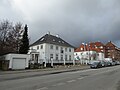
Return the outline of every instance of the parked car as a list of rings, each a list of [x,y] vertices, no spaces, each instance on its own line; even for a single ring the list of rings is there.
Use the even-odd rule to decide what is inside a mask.
[[[105,62],[107,63],[107,66],[112,66],[112,63],[109,61]]]
[[[107,67],[108,65],[107,61],[102,61],[104,62],[104,66]]]
[[[112,61],[112,63],[111,61],[113,67],[114,65],[115,67],[116,63]]]
[[[120,65],[120,61],[112,61],[116,64],[114,65]]]
[[[96,61],[92,63],[91,62],[90,68],[101,68],[102,66],[102,65],[100,61]]]
[[[100,61],[100,62],[103,68],[104,67],[106,66],[104,61]]]

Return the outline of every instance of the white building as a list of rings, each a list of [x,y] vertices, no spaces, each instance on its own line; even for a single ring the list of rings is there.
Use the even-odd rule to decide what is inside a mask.
[[[95,43],[91,43],[88,45],[89,44],[84,44],[84,43],[80,45],[80,47],[75,50],[74,56],[76,61],[79,61],[79,63],[84,64],[90,63],[91,61],[98,60],[104,60],[104,56],[105,58],[103,50],[100,48],[99,47],[101,47],[101,46],[104,47],[102,46],[101,42],[97,42]],[[99,46],[98,48],[97,46],[98,46]]]
[[[38,63],[43,64],[46,68],[46,65],[50,65],[51,66],[61,64],[74,64],[74,47],[72,46],[68,43],[62,39],[57,35],[55,36],[49,34],[51,33],[47,34],[42,37],[31,45],[30,48],[29,53],[31,56],[31,63]]]
[[[79,63],[84,64],[86,64],[90,62],[91,61],[96,60],[97,55],[96,51],[83,51],[79,52],[75,52],[74,55],[75,60],[77,60],[78,61],[79,59]]]
[[[2,65],[5,65],[3,66],[7,65],[7,68],[10,69],[25,69],[29,67],[29,65],[30,55],[26,54],[17,54],[9,53],[11,54],[7,54],[0,57],[0,59],[2,62],[1,66]]]

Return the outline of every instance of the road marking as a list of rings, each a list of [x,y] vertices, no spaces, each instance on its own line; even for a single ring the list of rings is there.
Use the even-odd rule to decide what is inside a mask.
[[[51,86],[53,86],[53,87],[57,86],[57,84]]]
[[[81,78],[76,78],[80,80],[84,78],[85,77],[79,77]]]
[[[64,85],[66,83],[59,83],[56,85],[61,86],[59,85]]]
[[[42,90],[49,89],[47,87],[44,87],[40,88],[35,90]]]
[[[59,83],[51,86],[54,86],[52,87],[58,86],[65,85],[65,83]]]
[[[77,81],[75,80],[71,80],[66,82],[68,82],[69,83]]]

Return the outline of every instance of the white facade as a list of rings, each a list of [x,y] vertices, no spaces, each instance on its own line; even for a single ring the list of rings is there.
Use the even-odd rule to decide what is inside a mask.
[[[91,61],[98,60],[104,60],[104,53],[100,52],[101,53],[97,53],[96,51],[83,51],[79,52],[75,52],[74,55],[75,60],[79,61],[80,64],[87,64],[91,62]]]
[[[1,60],[8,60],[9,62],[9,67],[7,68],[12,69],[23,69],[28,68],[29,64],[30,55],[26,54],[7,54],[3,56],[1,56]]]
[[[99,52],[97,58],[97,60],[105,60],[105,59],[104,56],[105,58],[104,53],[100,52]]]
[[[30,49],[29,53],[31,56],[31,62],[36,63],[38,63],[43,64],[44,62],[45,67],[47,63],[51,63],[51,66],[54,64],[64,63],[62,64],[70,63],[74,63],[74,48],[70,47],[68,47],[57,45],[45,43],[37,45],[35,45],[30,47]]]

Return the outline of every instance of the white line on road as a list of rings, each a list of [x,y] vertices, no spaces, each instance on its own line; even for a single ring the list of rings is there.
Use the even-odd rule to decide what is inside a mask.
[[[51,86],[54,86],[52,87],[58,86],[65,85],[65,83],[59,83]]]
[[[40,88],[35,90],[42,90],[49,89],[47,87],[44,87]]]
[[[56,85],[61,86],[59,85],[64,85],[66,83],[59,83]]]
[[[57,84],[51,86],[53,86],[53,87],[57,86]]]
[[[71,80],[66,82],[68,82],[69,83],[77,81],[75,80]]]
[[[79,77],[81,78],[76,78],[80,80],[84,78],[85,77]]]

